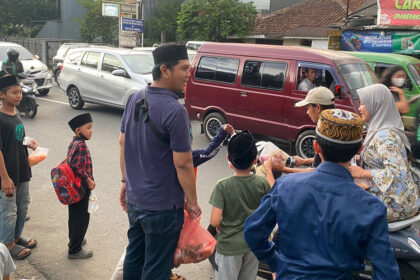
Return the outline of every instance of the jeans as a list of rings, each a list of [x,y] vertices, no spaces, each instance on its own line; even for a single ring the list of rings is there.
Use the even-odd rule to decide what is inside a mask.
[[[0,242],[6,244],[13,242],[15,238],[20,238],[22,233],[30,201],[29,190],[29,182],[23,182],[16,186],[15,187],[15,192],[12,197],[7,197],[4,192],[0,191]]]
[[[184,209],[157,211],[149,211],[141,210],[128,203],[127,206],[129,222],[130,226],[127,234],[129,242],[127,247],[123,270],[123,280],[168,280],[171,275],[171,270],[173,266],[174,255],[184,220]]]

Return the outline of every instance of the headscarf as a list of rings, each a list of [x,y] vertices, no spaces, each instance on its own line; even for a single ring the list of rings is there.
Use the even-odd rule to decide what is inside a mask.
[[[364,143],[364,147],[361,154],[361,159],[370,142],[378,131],[385,129],[391,129],[399,135],[405,147],[411,152],[410,143],[404,132],[404,126],[394,100],[390,91],[384,84],[375,84],[362,88],[357,91],[362,102],[370,114],[371,118],[368,123],[368,131]]]

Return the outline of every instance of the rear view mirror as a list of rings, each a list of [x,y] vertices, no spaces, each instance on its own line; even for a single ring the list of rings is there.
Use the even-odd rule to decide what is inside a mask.
[[[112,73],[111,74],[115,76],[117,76],[129,78],[129,76],[127,72],[123,69],[119,69],[112,71]]]
[[[334,96],[340,100],[342,99],[342,92],[341,85],[336,85],[335,88]]]
[[[34,57],[39,60],[40,57],[37,55],[34,56]]]

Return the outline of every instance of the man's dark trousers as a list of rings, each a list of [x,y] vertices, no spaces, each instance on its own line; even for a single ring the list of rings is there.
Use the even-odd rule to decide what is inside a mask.
[[[147,211],[141,210],[132,205],[127,202],[127,208],[130,226],[128,233],[129,243],[126,250],[126,254],[123,271],[123,280],[169,280],[173,266],[174,255],[184,220],[184,209],[156,211]]]
[[[79,252],[82,248],[81,244],[84,238],[89,225],[90,215],[88,212],[88,205],[89,201],[90,191],[85,182],[83,182],[81,187],[82,187],[84,195],[81,201],[75,204],[69,205],[69,218],[68,222],[69,232],[69,240],[70,240],[68,245],[69,249],[68,253],[73,254]]]

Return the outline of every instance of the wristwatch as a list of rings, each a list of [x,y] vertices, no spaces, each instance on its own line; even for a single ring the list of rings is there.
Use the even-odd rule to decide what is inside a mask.
[[[124,178],[122,178],[121,181],[122,183],[126,183],[126,179]]]

